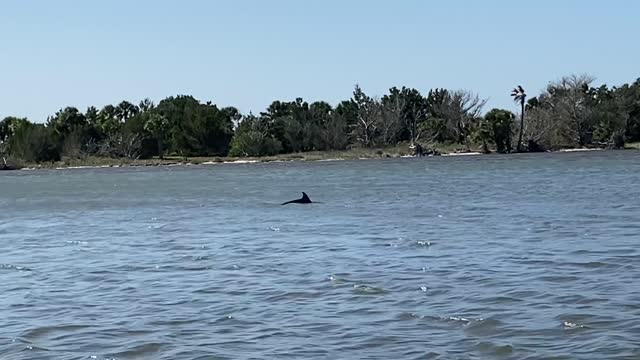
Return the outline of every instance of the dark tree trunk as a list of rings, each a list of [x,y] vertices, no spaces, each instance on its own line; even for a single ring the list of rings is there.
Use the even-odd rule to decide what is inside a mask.
[[[517,152],[522,152],[522,139],[523,135],[524,117],[524,113],[525,107],[524,98],[521,102],[521,121],[520,126],[519,137],[517,147]]]
[[[488,145],[486,141],[486,140],[483,139],[483,153],[485,154],[489,154],[491,153],[488,147]]]
[[[162,140],[158,139],[158,145],[157,143],[159,159],[162,160],[163,160],[163,144]]]

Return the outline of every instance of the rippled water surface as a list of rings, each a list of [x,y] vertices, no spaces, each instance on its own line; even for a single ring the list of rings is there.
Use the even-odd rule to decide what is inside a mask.
[[[598,359],[640,359],[640,154],[633,152],[594,152],[584,153],[263,164],[229,164],[183,167],[120,169],[81,169],[0,173],[0,359]],[[318,204],[279,206],[282,202],[300,197],[303,190]]]

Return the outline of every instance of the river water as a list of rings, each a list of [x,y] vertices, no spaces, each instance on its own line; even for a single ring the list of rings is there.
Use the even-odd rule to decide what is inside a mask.
[[[551,154],[440,157],[303,163],[225,164],[181,167],[44,170],[0,173],[0,359],[574,359],[640,359],[640,152],[625,151]],[[280,206],[282,202],[300,197],[304,190],[316,204]]]

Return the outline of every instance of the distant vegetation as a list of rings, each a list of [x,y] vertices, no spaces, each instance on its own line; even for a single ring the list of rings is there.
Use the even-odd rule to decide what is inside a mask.
[[[392,88],[381,98],[370,97],[356,84],[351,98],[334,105],[321,101],[309,103],[300,98],[290,101],[275,101],[261,114],[241,114],[235,107],[220,107],[210,102],[203,103],[190,96],[169,97],[156,104],[146,99],[136,105],[127,101],[97,109],[91,106],[83,112],[74,107],[62,108],[43,123],[34,123],[25,118],[7,117],[0,122],[0,169],[12,163],[41,163],[104,157],[114,159],[145,159],[170,155],[182,157],[258,157],[289,153],[387,147],[403,143],[420,152],[445,146],[463,151],[478,149],[488,152],[542,151],[573,147],[597,147],[622,148],[628,142],[640,142],[640,81],[610,88],[606,86],[592,87],[593,78],[585,75],[571,75],[550,83],[544,92],[528,99],[522,86],[515,87],[512,92],[520,117],[506,109],[493,109],[483,114],[486,100],[467,90],[431,89],[425,95],[412,88]]]

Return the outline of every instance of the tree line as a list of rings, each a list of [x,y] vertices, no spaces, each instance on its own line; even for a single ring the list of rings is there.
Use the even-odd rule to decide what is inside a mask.
[[[393,87],[381,97],[371,97],[356,84],[351,97],[333,106],[323,100],[309,103],[300,98],[290,101],[275,101],[259,114],[241,114],[236,107],[222,107],[184,95],[168,97],[155,104],[147,98],[136,105],[125,101],[98,109],[92,106],[83,112],[74,107],[63,107],[43,123],[35,123],[24,118],[8,117],[0,121],[0,154],[5,161],[9,158],[32,163],[59,161],[66,158],[82,158],[90,156],[136,159],[170,155],[183,157],[206,156],[252,157],[309,151],[343,150],[355,147],[378,147],[407,143],[414,148],[435,147],[439,144],[453,144],[464,150],[479,148],[487,152],[545,151],[568,147],[601,146],[620,148],[627,142],[640,142],[640,80],[619,86],[592,86],[594,79],[587,75],[570,75],[550,83],[542,93],[529,98],[522,86],[516,86],[511,93],[521,116],[505,109],[493,109],[483,114],[487,100],[470,91],[435,88],[423,94],[418,89]]]

